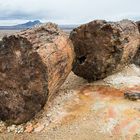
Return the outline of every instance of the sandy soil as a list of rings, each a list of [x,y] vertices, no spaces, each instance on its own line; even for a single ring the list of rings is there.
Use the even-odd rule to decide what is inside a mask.
[[[140,91],[140,69],[133,64],[125,68],[121,71],[102,80],[93,83],[89,83],[85,80],[75,75],[71,72],[59,91],[45,106],[43,110],[36,115],[37,116],[28,123],[17,126],[16,125],[8,126],[2,122],[0,122],[0,139],[17,140],[80,140],[132,140],[130,139],[139,140],[140,138],[140,101],[132,101],[124,99],[124,92],[130,90],[135,90]]]

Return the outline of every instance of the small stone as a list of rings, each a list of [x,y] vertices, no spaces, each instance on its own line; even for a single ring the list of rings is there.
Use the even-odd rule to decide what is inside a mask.
[[[38,124],[38,128],[37,126],[34,130],[34,132],[41,132],[44,128],[45,127],[44,124]]]
[[[84,117],[83,120],[84,121],[87,119]]]
[[[25,132],[30,133],[32,132],[34,128],[33,128],[32,124],[30,124],[26,126]]]
[[[16,126],[14,125],[7,127],[7,131],[9,132],[13,132],[16,128]]]
[[[0,122],[0,133],[4,132],[6,129],[5,123],[1,121]]]
[[[52,115],[49,113],[48,112],[47,117],[50,117]]]
[[[6,130],[6,126],[2,127],[0,127],[0,133],[4,132]]]
[[[22,133],[24,132],[24,130],[23,126],[19,126],[21,125],[17,126],[16,130],[15,128],[15,133],[19,133],[17,134]]]

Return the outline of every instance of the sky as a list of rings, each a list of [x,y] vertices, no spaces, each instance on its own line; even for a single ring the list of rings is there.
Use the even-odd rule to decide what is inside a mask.
[[[42,21],[43,22],[48,22],[48,21],[57,23],[58,24],[80,24],[88,22],[97,19],[104,19],[110,21],[117,21],[119,20],[128,18],[134,20],[140,20],[140,0],[0,0],[0,25],[12,25],[25,22],[30,20],[34,20],[38,19]]]

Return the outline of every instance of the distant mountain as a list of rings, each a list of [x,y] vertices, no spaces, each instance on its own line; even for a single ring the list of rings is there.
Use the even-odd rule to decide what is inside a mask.
[[[36,25],[38,25],[42,23],[38,20],[34,20],[36,21],[30,21],[26,23],[22,24],[15,25],[14,27],[19,28],[30,28]]]
[[[38,20],[34,20],[36,21],[30,21],[25,23],[12,26],[0,26],[0,30],[18,30],[31,28],[36,25],[43,24]]]
[[[38,20],[34,20],[36,21],[29,21],[25,23],[11,26],[0,26],[0,30],[19,30],[31,28],[35,26],[36,25],[43,24]],[[80,25],[59,25],[59,26],[62,30],[70,32],[72,29],[77,27],[78,26]]]

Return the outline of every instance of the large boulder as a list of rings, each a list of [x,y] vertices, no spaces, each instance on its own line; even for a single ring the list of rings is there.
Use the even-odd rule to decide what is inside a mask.
[[[34,28],[19,32],[19,33],[2,38],[4,39],[0,43],[0,119],[9,123],[19,124],[27,121],[34,117],[36,113],[40,111],[43,107],[48,99],[49,98],[56,93],[56,92],[65,80],[67,76],[71,70],[74,57],[73,48],[71,40],[69,40],[68,36],[62,31],[54,24],[50,23],[41,25]]]
[[[73,67],[73,71],[75,74],[91,81],[102,79],[120,70],[131,62],[138,49],[139,41],[139,32],[136,23],[133,22],[129,20],[123,20],[119,22],[109,22],[102,20],[96,20],[89,23],[80,26],[80,27],[76,28],[71,32],[70,37],[73,43],[75,52],[76,54],[76,58]]]

